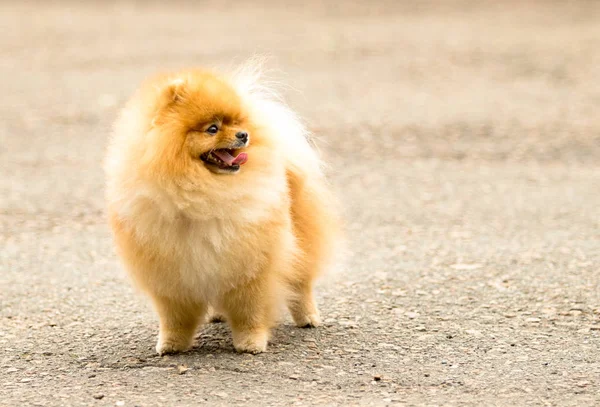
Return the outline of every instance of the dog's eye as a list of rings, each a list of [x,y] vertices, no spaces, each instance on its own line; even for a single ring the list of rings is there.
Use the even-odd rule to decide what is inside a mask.
[[[213,135],[217,133],[219,129],[216,125],[211,125],[210,127],[206,129],[206,132]]]

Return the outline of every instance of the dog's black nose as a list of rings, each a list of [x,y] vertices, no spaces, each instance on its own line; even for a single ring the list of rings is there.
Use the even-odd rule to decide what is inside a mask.
[[[236,133],[236,138],[244,142],[247,142],[249,136],[247,132],[242,132],[244,131]]]

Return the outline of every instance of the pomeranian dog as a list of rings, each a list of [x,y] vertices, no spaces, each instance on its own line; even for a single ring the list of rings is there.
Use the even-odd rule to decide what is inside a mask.
[[[151,298],[159,319],[159,334],[156,349],[159,354],[182,352],[190,348],[199,325],[210,318],[211,309],[223,316],[232,329],[234,347],[239,352],[259,353],[266,350],[270,329],[276,320],[280,302],[285,302],[297,327],[317,327],[321,320],[313,296],[314,280],[332,259],[338,227],[336,205],[322,172],[322,164],[310,141],[309,134],[296,115],[281,100],[276,92],[261,83],[260,66],[249,64],[230,74],[221,74],[206,70],[190,70],[157,76],[145,82],[124,109],[115,126],[105,162],[109,216],[118,252],[135,284]]]

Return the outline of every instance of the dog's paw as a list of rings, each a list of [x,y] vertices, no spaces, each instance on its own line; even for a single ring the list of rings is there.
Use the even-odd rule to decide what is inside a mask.
[[[247,353],[256,354],[261,353],[266,351],[268,340],[268,332],[240,332],[235,334],[233,339],[235,348],[237,352],[242,353]]]
[[[191,345],[190,343],[183,343],[171,340],[163,340],[159,338],[156,347],[156,352],[161,356],[167,354],[171,354],[184,352],[190,349]]]
[[[312,328],[317,327],[321,325],[321,319],[319,313],[315,314],[310,314],[295,316],[294,321],[296,325],[301,328]]]

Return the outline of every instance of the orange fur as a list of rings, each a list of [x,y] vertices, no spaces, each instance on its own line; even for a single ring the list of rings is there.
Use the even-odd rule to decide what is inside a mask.
[[[230,77],[198,69],[154,77],[146,82],[128,104],[117,122],[106,159],[108,209],[117,249],[135,283],[152,299],[161,322],[157,350],[160,354],[187,350],[191,346],[195,330],[212,308],[223,314],[231,326],[235,350],[255,353],[265,351],[278,302],[284,298],[298,326],[318,326],[320,319],[312,294],[314,280],[327,264],[333,251],[337,222],[332,198],[321,171],[319,159],[307,140],[307,133],[294,114],[258,82],[257,70],[245,68]],[[235,173],[220,173],[200,158],[213,149],[228,148],[236,142],[236,134],[243,131],[250,133],[249,145],[235,149],[234,154],[247,153],[248,161]],[[213,122],[218,124],[218,134],[210,135],[207,129]]]

